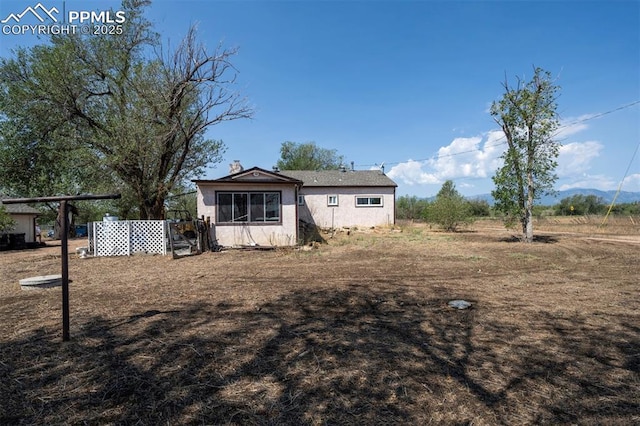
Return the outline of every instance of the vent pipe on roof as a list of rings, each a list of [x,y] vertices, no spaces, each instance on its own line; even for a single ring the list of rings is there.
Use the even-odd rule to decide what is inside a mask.
[[[355,171],[354,165],[354,161],[351,161],[351,171]]]

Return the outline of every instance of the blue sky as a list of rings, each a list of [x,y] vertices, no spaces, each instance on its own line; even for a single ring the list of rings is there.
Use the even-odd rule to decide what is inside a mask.
[[[223,140],[228,147],[224,162],[208,170],[206,178],[224,177],[232,160],[239,160],[245,168],[257,166],[269,169],[277,162],[282,141],[315,142],[321,147],[335,149],[359,170],[384,165],[385,172],[398,183],[398,195],[435,196],[445,180],[452,179],[461,193],[469,196],[491,192],[491,180],[505,146],[487,108],[502,95],[504,78],[530,77],[534,64],[551,72],[561,89],[557,107],[564,127],[558,137],[563,145],[559,160],[557,189],[581,188],[616,189],[630,167],[621,189],[640,192],[640,151],[630,163],[640,137],[640,1],[194,1],[154,1],[147,14],[165,40],[176,46],[191,24],[197,24],[200,40],[213,49],[221,40],[225,46],[240,48],[233,62],[239,72],[236,85],[255,108],[255,118],[225,123],[210,128],[207,137]],[[8,56],[12,47],[37,42],[28,35],[1,34],[0,56]],[[66,9],[100,10],[119,5],[107,0],[65,1]],[[1,0],[0,18],[20,12],[35,2]],[[62,0],[41,0],[42,5],[61,7]]]

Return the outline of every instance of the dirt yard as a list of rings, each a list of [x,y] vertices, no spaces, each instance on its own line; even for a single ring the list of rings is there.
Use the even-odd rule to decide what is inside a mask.
[[[449,235],[419,224],[338,234],[311,250],[227,251],[174,260],[170,257],[140,255],[126,258],[78,258],[72,249],[86,241],[73,241],[70,260],[71,342],[61,342],[61,288],[22,291],[18,279],[60,273],[60,246],[0,255],[0,424],[369,424],[523,425],[524,424],[640,425],[640,218],[621,218],[600,228],[599,219],[577,218],[536,222],[537,242],[527,245],[519,242],[497,222],[479,221],[467,231]],[[446,302],[460,298],[474,303],[468,310],[451,309]]]

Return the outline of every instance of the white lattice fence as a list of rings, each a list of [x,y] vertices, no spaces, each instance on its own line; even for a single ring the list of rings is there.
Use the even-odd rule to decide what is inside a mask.
[[[93,222],[91,227],[90,238],[90,247],[95,256],[123,256],[141,252],[146,253],[167,254],[166,222],[161,220],[139,220],[137,221],[113,221]]]

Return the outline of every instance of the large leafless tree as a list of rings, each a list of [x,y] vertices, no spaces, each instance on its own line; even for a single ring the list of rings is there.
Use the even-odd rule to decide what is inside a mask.
[[[51,43],[17,51],[15,58],[1,60],[0,71],[2,90],[7,98],[0,104],[3,113],[0,134],[6,143],[15,145],[10,154],[20,158],[22,145],[34,144],[46,147],[51,154],[48,161],[56,161],[57,156],[67,167],[55,179],[63,179],[80,191],[88,191],[102,185],[128,193],[136,203],[141,219],[163,217],[165,198],[188,179],[201,175],[207,165],[221,161],[225,148],[222,141],[206,138],[206,131],[225,121],[251,117],[252,109],[238,91],[235,82],[237,72],[231,63],[238,50],[218,44],[211,52],[198,40],[196,28],[191,27],[180,44],[173,50],[163,47],[158,36],[144,17],[145,0],[130,0],[122,3],[127,15],[122,34],[106,35],[53,37]],[[22,161],[39,174],[44,168],[36,161]],[[3,156],[0,151],[0,162],[12,160]]]

